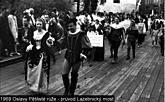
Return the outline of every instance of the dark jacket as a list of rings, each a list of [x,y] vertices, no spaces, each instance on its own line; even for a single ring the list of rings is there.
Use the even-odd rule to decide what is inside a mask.
[[[122,40],[123,32],[124,28],[114,29],[116,28],[111,27],[111,32],[108,37],[110,37],[108,38],[112,41],[121,41]]]
[[[131,27],[126,30],[126,35],[128,35],[128,41],[136,41],[138,37],[138,29],[136,28],[131,28]]]
[[[82,53],[82,42],[83,44],[82,40],[83,42],[82,38],[84,34],[81,33],[83,32],[78,32],[78,33],[73,35],[69,34],[68,33],[67,40],[67,51],[66,49],[65,57],[70,64],[72,65],[82,60],[80,58],[80,53]]]
[[[32,26],[31,26],[27,28],[28,30],[26,35],[25,32],[25,28],[23,28],[23,27],[19,29],[18,34],[18,41],[20,45],[20,50],[24,58],[25,56],[26,58],[26,49],[28,45],[29,45],[31,40],[32,40],[33,34],[33,33],[35,30],[36,29]]]

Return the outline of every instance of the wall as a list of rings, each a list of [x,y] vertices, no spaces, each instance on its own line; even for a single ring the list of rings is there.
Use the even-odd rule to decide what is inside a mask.
[[[107,0],[107,2],[103,5],[102,9],[99,8],[100,11],[112,12],[116,13],[117,12],[124,12],[129,13],[134,9],[136,8],[136,0],[120,0],[120,3],[113,3],[113,0]]]
[[[119,5],[130,3],[131,4],[136,4],[136,0],[120,0],[120,4]],[[107,0],[106,3],[113,4],[119,4],[117,3],[113,3],[113,0]]]

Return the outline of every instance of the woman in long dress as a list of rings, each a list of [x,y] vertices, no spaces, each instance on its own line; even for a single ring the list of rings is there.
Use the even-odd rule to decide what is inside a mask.
[[[95,47],[96,51],[95,49],[94,57],[94,61],[103,61],[104,59],[104,36],[103,39],[103,46],[101,47]],[[103,28],[98,19],[96,19],[96,22],[94,26],[95,26],[95,28],[99,35],[103,35],[103,29],[101,28]]]
[[[48,52],[48,48],[54,43],[52,42],[56,39],[51,38],[50,34],[46,31],[42,29],[43,27],[43,22],[41,18],[38,18],[36,22],[36,26],[37,30],[33,33],[30,45],[29,45],[26,50],[28,53],[27,64],[27,79],[26,81],[29,87],[29,89],[33,91],[34,92],[40,93],[44,93],[47,92],[49,83],[49,79],[50,61],[50,57]]]

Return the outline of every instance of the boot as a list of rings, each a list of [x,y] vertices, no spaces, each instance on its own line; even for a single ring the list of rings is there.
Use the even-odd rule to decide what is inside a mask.
[[[113,58],[113,54],[110,54],[112,55],[108,58]]]
[[[69,91],[69,79],[68,74],[63,74],[62,77],[65,90],[63,95],[68,95]]]
[[[135,56],[135,47],[131,50],[133,50],[132,55],[134,60]]]
[[[131,57],[127,56],[126,60],[129,60],[130,58]]]
[[[78,73],[71,73],[71,84],[69,92],[69,95],[74,96],[74,94],[76,87],[78,79]]]
[[[129,60],[130,58],[130,47],[128,47],[127,50],[127,56],[126,60]]]
[[[135,53],[133,53],[133,60],[135,57]]]

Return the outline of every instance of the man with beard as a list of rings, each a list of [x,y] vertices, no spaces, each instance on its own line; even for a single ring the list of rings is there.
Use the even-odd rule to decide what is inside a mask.
[[[76,22],[77,22],[76,18],[73,18],[69,21],[68,26],[68,30],[66,38],[67,40],[67,47],[66,47],[67,49],[65,55],[65,59],[63,65],[62,77],[65,90],[64,95],[69,95],[73,96],[75,91],[78,80],[78,72],[81,64],[81,60],[87,57],[83,54],[82,53],[82,45],[83,41],[82,38],[84,34],[82,34],[84,33],[80,31],[82,30],[76,29]],[[71,69],[72,69],[71,76],[71,83],[70,85],[69,78],[69,74]]]

